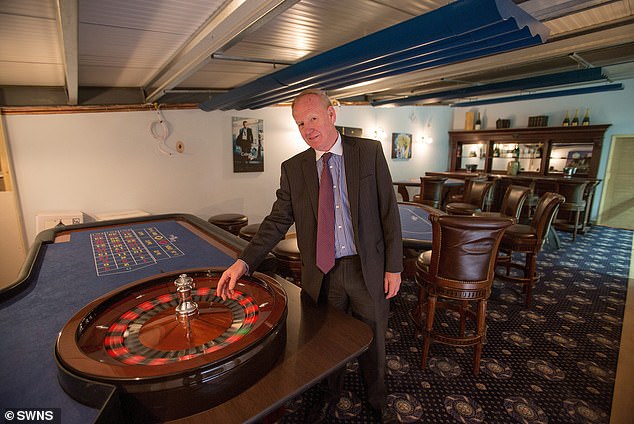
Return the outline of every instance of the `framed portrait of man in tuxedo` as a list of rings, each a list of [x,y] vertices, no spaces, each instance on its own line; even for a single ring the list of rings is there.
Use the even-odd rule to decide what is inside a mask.
[[[264,139],[263,120],[259,119],[238,117],[232,117],[232,136],[233,168],[234,172],[264,172],[264,154],[263,143]]]

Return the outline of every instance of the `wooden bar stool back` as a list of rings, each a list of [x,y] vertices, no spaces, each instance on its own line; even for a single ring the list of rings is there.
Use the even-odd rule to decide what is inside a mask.
[[[509,185],[505,192],[499,212],[482,212],[476,213],[477,216],[498,217],[511,217],[515,219],[515,222],[519,222],[522,209],[531,191],[530,187],[523,186]]]
[[[470,182],[468,191],[465,191],[462,201],[449,203],[446,206],[446,213],[453,215],[472,215],[477,212],[481,212],[485,207],[486,201],[492,190],[494,185],[494,181],[483,181],[475,180]]]
[[[416,282],[419,286],[419,310],[424,311],[425,321],[423,333],[424,339],[421,367],[426,367],[431,340],[453,346],[475,346],[473,373],[477,375],[479,371],[481,354],[486,335],[485,321],[487,301],[490,295],[494,274],[494,267],[500,241],[505,229],[514,223],[512,218],[495,218],[471,216],[434,215],[430,216],[433,234],[433,243],[431,253],[425,252],[420,255],[417,264]],[[457,330],[450,334],[448,327],[438,331],[439,325],[434,328],[436,313],[439,308],[447,308],[459,313],[459,325]],[[473,321],[472,329],[467,333],[467,317]]]
[[[430,206],[436,209],[440,209],[443,198],[444,190],[444,184],[448,177],[430,176],[420,177],[420,194],[414,197],[414,201],[423,204]]]

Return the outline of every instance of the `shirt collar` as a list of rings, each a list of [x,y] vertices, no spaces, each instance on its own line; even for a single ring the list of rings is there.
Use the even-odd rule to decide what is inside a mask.
[[[329,151],[330,152],[337,155],[342,156],[343,154],[343,149],[341,135],[342,134],[338,133],[338,136],[336,141]],[[316,161],[318,161],[325,152],[317,150],[315,150],[316,156]]]

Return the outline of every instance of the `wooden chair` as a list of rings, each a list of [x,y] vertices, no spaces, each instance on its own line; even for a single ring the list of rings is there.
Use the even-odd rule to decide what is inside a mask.
[[[417,319],[422,320],[423,312],[426,318],[423,332],[424,340],[421,368],[426,366],[431,340],[454,346],[475,346],[473,372],[476,376],[479,372],[481,354],[486,335],[485,321],[487,301],[490,295],[494,274],[494,268],[499,244],[505,229],[514,223],[512,218],[495,218],[471,216],[431,215],[433,238],[432,250],[421,254],[417,262],[416,282],[419,286],[419,305]],[[460,319],[457,335],[434,329],[436,311],[441,308],[448,308],[458,312]],[[467,318],[473,319],[474,327],[473,332],[466,333]]]
[[[444,190],[444,184],[448,177],[432,176],[420,177],[420,193],[414,196],[413,201],[430,206],[436,209],[440,209],[442,203]]]
[[[510,281],[522,285],[525,296],[525,306],[530,307],[532,288],[539,279],[537,272],[537,256],[542,247],[545,237],[548,232],[561,204],[565,201],[560,194],[548,192],[544,194],[540,199],[536,207],[534,216],[530,224],[514,224],[506,229],[500,245],[500,252],[496,263],[496,277],[504,281]],[[525,257],[521,262],[514,261],[513,255],[516,251]],[[515,269],[520,271],[522,275],[510,275],[510,269]],[[504,274],[498,272],[497,267],[504,267],[506,271]]]
[[[557,192],[566,198],[564,202],[560,207],[560,214],[557,219],[552,225],[557,229],[567,231],[572,231],[572,241],[576,239],[577,232],[584,227],[585,212],[586,206],[586,200],[584,199],[586,188],[588,183],[581,181],[575,181],[571,179],[567,181],[559,181],[557,184]],[[561,212],[567,212],[562,215]]]
[[[523,206],[527,199],[531,191],[530,187],[511,185],[506,189],[499,212],[477,212],[474,214],[478,216],[497,217],[511,217],[515,219],[515,222],[519,222],[520,216]]]
[[[472,215],[485,209],[485,204],[489,196],[494,185],[494,181],[484,181],[474,180],[469,182],[469,187],[465,191],[462,201],[458,202],[451,202],[446,205],[446,213],[453,215]]]

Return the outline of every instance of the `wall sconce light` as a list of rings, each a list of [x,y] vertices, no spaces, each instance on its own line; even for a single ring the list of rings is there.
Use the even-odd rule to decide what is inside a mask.
[[[431,137],[421,136],[421,142],[428,145],[433,143],[433,138]]]

